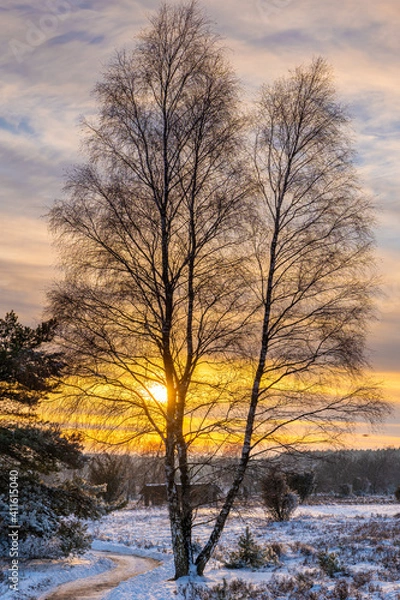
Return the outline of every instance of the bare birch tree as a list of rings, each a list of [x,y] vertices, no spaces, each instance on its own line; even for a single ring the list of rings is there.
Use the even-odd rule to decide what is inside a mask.
[[[217,382],[211,386],[205,408],[203,400],[186,402],[195,371],[202,359],[227,359],[235,347],[243,320],[245,299],[240,271],[240,224],[249,187],[243,162],[242,120],[239,116],[237,83],[208,24],[194,3],[178,8],[163,6],[132,52],[120,52],[95,90],[101,108],[98,123],[87,124],[89,163],[72,171],[66,186],[66,199],[56,204],[51,213],[51,225],[60,235],[66,275],[65,280],[52,295],[52,309],[61,323],[61,333],[86,396],[92,396],[123,417],[135,429],[138,437],[157,435],[165,447],[165,467],[170,520],[177,577],[187,574],[193,559],[191,538],[192,522],[189,487],[187,420],[197,419],[207,435],[210,426],[205,422],[220,399]],[[167,404],[162,404],[154,390],[157,384],[167,388]]]
[[[372,421],[380,419],[386,410],[376,386],[364,376],[367,365],[365,338],[373,312],[374,279],[371,225],[373,218],[373,207],[360,188],[353,165],[354,154],[348,129],[349,119],[336,97],[329,68],[320,57],[309,66],[298,68],[287,77],[263,88],[255,113],[253,161],[258,192],[251,224],[249,243],[253,249],[251,282],[259,303],[253,334],[248,333],[248,354],[254,376],[243,414],[243,444],[235,476],[208,542],[197,557],[198,572],[202,572],[220,537],[250,459],[269,447],[284,448],[317,442],[331,442],[343,433],[344,427],[363,417]]]
[[[347,120],[336,100],[324,62],[319,61],[266,89],[259,104],[253,166],[243,153],[250,143],[240,112],[237,84],[217,40],[196,3],[175,7],[163,6],[132,52],[119,52],[95,90],[101,111],[97,123],[86,123],[88,163],[71,171],[64,196],[51,210],[51,225],[58,238],[65,277],[51,293],[51,309],[60,325],[60,338],[73,366],[77,390],[97,411],[117,415],[130,438],[159,440],[164,449],[167,492],[176,578],[194,571],[202,573],[220,537],[251,456],[266,450],[269,444],[288,444],[290,425],[297,423],[296,438],[310,439],[309,425],[331,437],[339,424],[359,416],[378,417],[384,408],[372,389],[357,382],[363,371],[365,326],[370,316],[370,284],[367,271],[371,248],[368,204],[357,189],[346,131]],[[192,455],[204,439],[216,449],[229,440],[240,454],[232,483],[204,548],[195,557],[192,540],[194,514],[190,496]],[[155,391],[156,384],[166,387],[167,401],[163,403]],[[337,376],[341,384],[336,395],[331,388]]]

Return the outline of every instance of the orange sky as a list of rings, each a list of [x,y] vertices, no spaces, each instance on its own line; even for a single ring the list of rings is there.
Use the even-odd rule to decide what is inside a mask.
[[[43,216],[60,192],[64,170],[79,159],[79,118],[94,113],[94,101],[90,94],[102,68],[117,47],[128,46],[159,3],[154,0],[84,0],[27,4],[4,0],[0,11],[3,33],[0,43],[1,86],[0,91],[0,216],[1,220],[0,253],[0,315],[14,308],[23,323],[33,324],[40,320],[45,302],[45,292],[55,275],[55,255]],[[334,69],[338,91],[354,117],[354,138],[359,154],[357,163],[366,191],[374,197],[378,210],[378,222],[376,227],[377,249],[383,294],[378,300],[380,319],[373,327],[370,338],[371,361],[384,385],[389,400],[397,404],[397,408],[380,433],[350,438],[350,443],[359,446],[400,445],[400,269],[400,204],[398,197],[400,182],[400,37],[400,8],[398,0],[349,0],[339,3],[303,0],[226,0],[219,2],[205,0],[203,4],[224,38],[232,62],[249,97],[264,82],[269,82],[300,63],[309,62],[315,54],[324,56]]]

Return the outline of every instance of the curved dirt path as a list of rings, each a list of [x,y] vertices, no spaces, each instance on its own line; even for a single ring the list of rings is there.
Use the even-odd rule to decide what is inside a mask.
[[[113,552],[97,551],[93,553],[100,557],[105,557],[110,559],[115,563],[115,567],[99,574],[79,579],[63,584],[41,596],[39,600],[100,600],[107,593],[116,587],[121,583],[133,577],[151,570],[158,566],[160,562],[156,560],[148,558],[143,558],[132,555],[120,554]]]

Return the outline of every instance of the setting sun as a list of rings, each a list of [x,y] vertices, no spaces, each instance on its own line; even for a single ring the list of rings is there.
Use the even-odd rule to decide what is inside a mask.
[[[158,383],[152,383],[148,385],[147,390],[148,393],[150,398],[155,401],[159,403],[167,403],[167,391],[166,387]]]

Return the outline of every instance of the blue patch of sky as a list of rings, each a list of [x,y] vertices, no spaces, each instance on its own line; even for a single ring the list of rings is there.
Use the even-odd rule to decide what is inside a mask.
[[[83,1],[77,3],[77,8],[84,10],[90,10],[94,7],[94,3],[89,1]]]
[[[382,140],[397,139],[399,138],[400,128],[400,123],[395,120],[393,121],[389,116],[386,121],[381,121],[378,123],[372,118],[367,121],[363,121],[361,125],[360,130],[364,136],[367,136]]]
[[[357,127],[366,135],[371,135],[384,138],[389,137],[398,137],[400,130],[400,121],[397,115],[385,108],[388,103],[388,97],[383,93],[379,91],[373,91],[366,93],[361,97],[351,98],[348,105],[350,114],[353,120],[357,122]]]
[[[30,135],[34,135],[35,131],[34,130],[29,123],[28,119],[23,118],[16,123],[11,122],[0,116],[0,128],[16,135],[26,134]]]
[[[138,3],[140,5],[146,10],[150,10],[156,8],[157,8],[161,5],[160,4],[158,0],[139,0]]]

